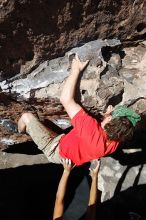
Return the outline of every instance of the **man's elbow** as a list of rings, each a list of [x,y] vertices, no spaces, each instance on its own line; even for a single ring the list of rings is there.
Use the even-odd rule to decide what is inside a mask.
[[[62,96],[61,95],[60,100],[60,101],[63,106],[64,101],[65,103],[65,98]]]
[[[66,106],[70,104],[73,100],[73,99],[65,97],[60,97],[60,101],[63,106]]]

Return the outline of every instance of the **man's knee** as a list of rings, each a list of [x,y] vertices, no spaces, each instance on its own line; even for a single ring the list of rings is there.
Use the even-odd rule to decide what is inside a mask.
[[[22,123],[26,123],[24,124],[26,125],[34,118],[36,117],[31,113],[29,112],[25,112],[27,113],[23,113],[20,119],[24,122]]]

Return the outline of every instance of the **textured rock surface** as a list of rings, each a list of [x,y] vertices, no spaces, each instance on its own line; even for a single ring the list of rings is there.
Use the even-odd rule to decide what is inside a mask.
[[[0,79],[9,78],[19,73],[26,74],[43,60],[50,59],[61,56],[70,48],[94,39],[101,38],[114,38],[116,37],[125,42],[132,43],[139,41],[145,37],[146,23],[146,6],[145,1],[141,0],[130,1],[126,0],[122,1],[118,1],[106,0],[102,1],[90,0],[75,1],[63,0],[62,1],[56,0],[40,0],[36,1],[28,0],[1,0],[0,3],[0,68]]]
[[[132,107],[140,113],[145,113],[146,96],[145,75],[146,51],[146,47],[144,42],[135,47],[122,48],[119,40],[96,40],[96,41],[92,41],[80,47],[75,48],[66,53],[64,57],[56,58],[52,60],[43,62],[40,66],[33,71],[24,78],[21,73],[7,80],[3,80],[0,84],[2,91],[0,97],[1,102],[0,105],[0,119],[8,118],[16,122],[22,113],[23,112],[28,110],[36,113],[41,120],[50,119],[60,126],[60,125],[65,128],[69,126],[68,118],[59,100],[60,94],[65,80],[69,73],[71,60],[76,52],[82,60],[90,59],[89,65],[82,76],[80,84],[77,90],[77,99],[90,111],[96,114],[97,112],[105,109],[108,104],[115,105],[119,103],[122,103]],[[1,148],[5,146],[26,141],[30,139],[27,135],[15,135],[9,132],[0,125],[1,133]]]
[[[12,120],[17,121],[21,114],[25,111],[30,111],[37,112],[37,113],[41,121],[47,118],[56,120],[58,125],[60,118],[66,119],[66,115],[61,104],[60,103],[59,99],[62,87],[66,77],[68,76],[70,68],[70,59],[76,52],[82,60],[90,59],[90,62],[87,69],[84,73],[80,85],[80,93],[78,87],[77,94],[77,99],[82,102],[87,109],[97,113],[97,109],[104,109],[106,105],[113,96],[121,96],[123,89],[123,82],[118,76],[117,72],[113,74],[109,72],[106,78],[106,74],[109,65],[104,59],[102,55],[102,50],[107,47],[111,49],[115,49],[120,46],[120,41],[116,40],[97,40],[86,44],[80,47],[75,48],[70,51],[63,57],[57,58],[47,62],[42,63],[39,67],[29,74],[23,79],[21,74],[8,80],[3,80],[0,84],[2,91],[1,95],[0,114],[0,118],[9,118]],[[2,131],[1,136],[2,136],[1,141],[2,145],[5,145],[4,140],[10,135],[9,139],[6,143],[16,142],[14,143],[19,143],[22,136],[22,143],[27,136],[20,135],[13,135],[7,134],[7,131]]]
[[[0,106],[0,119],[8,118],[16,122],[22,113],[29,110],[37,114],[40,120],[50,119],[60,126],[65,128],[69,126],[69,120],[59,100],[60,94],[65,80],[69,73],[71,60],[76,52],[82,60],[90,59],[90,62],[82,77],[77,93],[77,99],[90,111],[95,114],[99,111],[104,110],[108,104],[117,105],[115,104],[122,103],[131,106],[140,113],[145,113],[146,105],[145,65],[146,53],[146,47],[144,42],[135,47],[131,47],[122,49],[120,41],[116,40],[95,40],[97,41],[92,41],[80,47],[75,48],[66,53],[64,57],[56,58],[52,60],[43,62],[40,66],[33,71],[24,78],[21,73],[7,80],[3,80],[0,84],[2,91],[0,97],[1,101]],[[5,147],[14,143],[18,143],[26,141],[31,139],[26,135],[16,135],[9,132],[0,125],[1,133],[1,148]]]

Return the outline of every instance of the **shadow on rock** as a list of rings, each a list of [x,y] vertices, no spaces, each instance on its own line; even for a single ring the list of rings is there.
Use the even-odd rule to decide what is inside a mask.
[[[100,204],[101,205],[97,207],[97,214],[98,218],[96,219],[107,220],[107,219],[114,220],[145,220],[146,218],[146,185],[144,184],[145,185],[140,185],[133,187],[131,187],[117,194],[112,198]]]
[[[23,166],[22,167],[11,169],[0,170],[1,181],[0,182],[1,193],[0,200],[0,219],[5,220],[10,219],[21,220],[44,219],[42,220],[52,219],[52,215],[54,206],[55,199],[57,187],[63,171],[62,165],[47,164],[43,165]],[[69,180],[69,186],[67,190],[67,195],[68,195],[66,203],[67,205],[65,213],[65,220],[69,219],[68,215],[72,214],[72,219],[76,219],[83,214],[85,210],[88,197],[88,183],[85,176],[84,167],[73,170]]]

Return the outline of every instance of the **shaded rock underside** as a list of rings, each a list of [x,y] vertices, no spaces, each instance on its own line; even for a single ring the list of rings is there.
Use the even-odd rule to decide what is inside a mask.
[[[126,0],[122,1],[103,0],[98,1],[94,0],[70,1],[66,0],[58,1],[60,0],[40,0],[36,1],[30,0],[1,0],[0,5],[0,80],[11,77],[19,73],[27,74],[29,72],[43,60],[50,59],[61,56],[70,48],[76,47],[78,45],[99,38],[103,39],[108,38],[117,38],[126,43],[131,43],[133,44],[145,38],[146,22],[146,4],[144,0],[136,1],[130,1]]]

